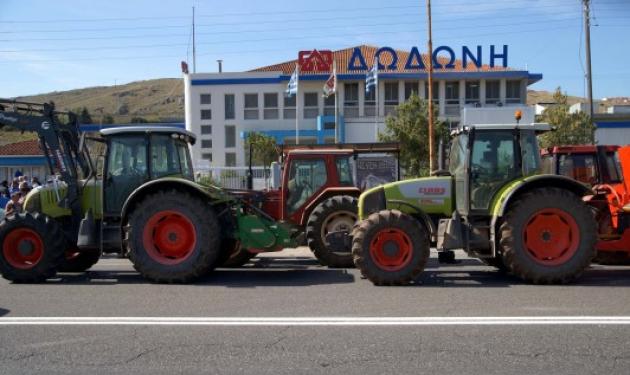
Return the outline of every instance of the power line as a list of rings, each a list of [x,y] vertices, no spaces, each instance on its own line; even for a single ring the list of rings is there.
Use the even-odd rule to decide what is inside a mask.
[[[186,37],[186,34],[157,34],[153,35],[137,35],[115,36],[91,37],[63,38],[32,38],[10,39],[4,39],[0,40],[6,42],[43,41],[67,41],[90,40],[130,39],[134,39],[146,37]],[[278,32],[312,30],[312,27],[287,28],[262,29],[238,30],[228,31],[202,32],[197,32],[196,35],[217,35],[234,34],[255,33]],[[462,26],[458,26],[458,29],[470,29],[479,28],[502,27],[518,25],[546,24],[550,21],[531,21],[504,23],[486,24],[482,26],[476,25]],[[388,26],[397,26],[418,25],[417,21],[411,22],[397,22],[395,25],[390,22],[384,23],[354,24],[352,28],[363,27]],[[558,22],[581,20],[580,16],[554,20]],[[338,26],[330,26],[326,29],[346,29],[348,25],[342,25]]]
[[[201,14],[196,16],[202,18],[220,18],[236,16],[261,16],[278,15],[299,14],[351,12],[355,13],[361,11],[391,9],[423,9],[419,5],[408,5],[390,6],[338,8],[313,9],[286,11],[243,12],[238,12],[214,14]],[[134,21],[153,20],[176,19],[189,19],[189,16],[141,16],[137,17],[119,17],[62,19],[24,20],[14,20],[2,21],[6,24],[31,24],[54,23],[61,23],[68,22],[72,23],[81,22],[98,22],[103,21],[107,22],[120,21]],[[437,4],[434,6],[441,7],[459,5],[473,5],[477,6],[484,5],[497,5],[495,1],[471,1],[455,3],[451,2],[447,4]],[[559,3],[541,6],[538,7],[546,7],[563,6],[573,4],[572,0],[565,3]],[[501,3],[522,3],[522,0],[502,0]],[[516,8],[507,8],[508,9],[523,9],[520,7]],[[501,10],[506,8],[497,8]]]

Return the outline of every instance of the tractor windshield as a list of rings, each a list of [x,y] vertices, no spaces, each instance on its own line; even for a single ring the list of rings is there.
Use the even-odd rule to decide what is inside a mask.
[[[165,134],[155,134],[151,136],[151,178],[154,179],[166,176],[180,176],[192,180],[193,178],[192,165],[188,148],[188,144],[182,140],[178,139],[174,139],[171,135]]]
[[[498,190],[507,182],[511,181],[517,177],[522,172],[515,168],[516,162],[516,151],[515,136],[513,131],[498,130],[492,131],[475,132],[470,165],[471,174],[470,195],[470,205],[471,209],[475,209],[486,210]]]

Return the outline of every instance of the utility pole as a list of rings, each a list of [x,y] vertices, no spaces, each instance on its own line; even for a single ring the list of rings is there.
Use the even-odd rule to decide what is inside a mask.
[[[193,73],[196,73],[196,52],[195,33],[195,8],[193,5],[192,10],[192,39],[193,49],[192,54],[193,52]]]
[[[591,60],[590,37],[590,6],[589,4],[590,0],[583,0],[583,16],[584,20],[585,40],[586,64],[587,93],[589,115],[591,118],[591,124],[592,122],[592,117],[594,113],[593,97],[592,92],[592,79]]]
[[[429,56],[428,71],[428,121],[429,145],[429,172],[433,174],[434,168],[434,161],[435,157],[434,152],[434,133],[433,98],[433,57],[432,40],[431,1],[427,0],[428,31],[428,52]]]

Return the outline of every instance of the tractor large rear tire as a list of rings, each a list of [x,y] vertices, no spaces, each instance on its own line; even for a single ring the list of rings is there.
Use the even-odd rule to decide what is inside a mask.
[[[146,278],[155,282],[168,283],[183,283],[190,282],[209,273],[217,265],[221,243],[221,233],[218,221],[212,208],[203,201],[188,194],[172,190],[147,196],[135,207],[130,215],[129,224],[126,228],[126,243],[130,258],[136,270]]]
[[[8,215],[0,224],[0,272],[4,278],[15,282],[30,283],[42,282],[54,276],[65,255],[65,240],[60,225],[53,219],[41,213],[22,213],[14,215]]]
[[[430,254],[430,248],[429,235],[425,227],[414,218],[397,210],[384,210],[373,214],[356,225],[353,232],[352,252],[355,264],[365,278],[369,279],[374,285],[402,285],[407,284],[416,279],[425,268]]]
[[[595,243],[597,239],[597,224],[591,211],[577,196],[566,190],[555,188],[542,188],[526,193],[510,206],[500,229],[500,243],[503,248],[503,260],[508,269],[515,275],[526,281],[538,284],[559,284],[571,282],[578,278],[590,264],[595,254]]]
[[[358,216],[357,211],[357,199],[353,196],[335,196],[327,199],[320,203],[312,212],[308,220],[306,228],[306,236],[308,245],[320,263],[332,268],[345,268],[354,266],[352,255],[351,251],[345,252],[335,252],[330,249],[325,239],[326,235],[330,232],[347,230],[350,234]]]
[[[101,256],[101,252],[97,250],[93,251],[83,251],[79,252],[73,250],[69,251],[66,251],[65,255],[64,260],[61,264],[58,269],[59,272],[83,272],[89,269],[99,261]]]

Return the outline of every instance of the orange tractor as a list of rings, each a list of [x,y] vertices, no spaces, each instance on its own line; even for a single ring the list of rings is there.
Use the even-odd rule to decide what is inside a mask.
[[[590,186],[594,193],[586,198],[590,206],[596,209],[596,213],[599,225],[599,240],[596,246],[598,254],[594,261],[601,264],[630,264],[630,146],[602,146],[587,145],[583,146],[561,146],[549,148],[542,151],[543,168],[545,173],[564,175]]]

